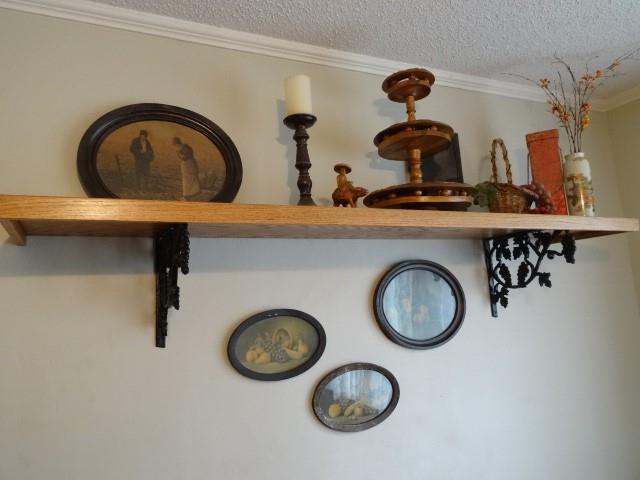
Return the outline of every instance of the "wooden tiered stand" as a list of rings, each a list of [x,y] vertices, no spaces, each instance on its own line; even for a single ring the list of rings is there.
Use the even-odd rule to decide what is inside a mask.
[[[421,166],[422,158],[442,151],[449,147],[454,133],[452,128],[446,124],[431,120],[417,120],[415,116],[415,102],[429,95],[436,77],[426,69],[413,68],[394,73],[385,79],[382,85],[383,90],[392,102],[406,103],[407,121],[393,125],[377,134],[374,141],[380,156],[388,160],[405,161],[409,164],[410,178],[409,183],[389,187],[373,192],[365,198],[364,202],[367,207],[382,208],[420,209],[441,210],[465,210],[471,205],[475,190],[468,184],[452,182],[423,182]]]

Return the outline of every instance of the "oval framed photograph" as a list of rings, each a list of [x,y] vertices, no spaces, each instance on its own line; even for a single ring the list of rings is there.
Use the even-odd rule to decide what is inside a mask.
[[[459,329],[465,316],[465,297],[461,285],[451,272],[439,264],[423,260],[404,261],[394,266],[383,276],[376,289],[374,299],[374,310],[377,321],[386,336],[397,344],[410,348],[423,349],[437,347],[452,338]]]
[[[379,424],[387,418],[396,407],[399,400],[399,385],[395,377],[387,369],[371,363],[350,363],[334,370],[321,380],[316,388],[313,399],[313,410],[318,419],[326,426],[334,430],[345,432],[353,432],[365,430]]]
[[[77,169],[82,186],[89,196],[113,198],[226,202],[233,201],[241,184],[243,171],[239,153],[229,136],[218,126],[210,120],[190,110],[164,104],[144,103],[118,108],[102,116],[91,125],[81,139],[77,157]]]
[[[243,375],[256,380],[271,381],[282,380],[296,376],[311,368],[322,357],[326,344],[326,336],[322,325],[309,314],[294,309],[275,309],[256,314],[241,323],[232,334],[228,344],[228,357],[234,368]]]

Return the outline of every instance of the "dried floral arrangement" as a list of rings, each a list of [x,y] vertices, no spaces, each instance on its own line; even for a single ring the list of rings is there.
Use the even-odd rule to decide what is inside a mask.
[[[551,108],[551,112],[557,119],[567,134],[570,145],[571,153],[582,152],[582,133],[590,125],[591,99],[594,92],[609,79],[617,76],[618,67],[625,61],[634,58],[639,51],[640,47],[616,58],[606,67],[591,70],[587,62],[584,73],[580,76],[576,73],[571,65],[556,54],[552,63],[559,66],[554,79],[543,78],[537,81],[521,75],[515,75],[539,86],[547,96],[547,101]]]

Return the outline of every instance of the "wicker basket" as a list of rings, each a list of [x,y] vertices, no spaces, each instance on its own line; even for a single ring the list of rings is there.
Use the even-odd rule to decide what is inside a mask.
[[[272,335],[272,339],[273,343],[288,348],[292,348],[293,343],[294,341],[294,337],[292,333],[289,329],[282,327],[278,327]]]
[[[496,213],[522,213],[527,206],[528,201],[526,193],[522,191],[519,187],[513,184],[511,166],[506,147],[502,139],[493,139],[491,152],[492,174],[491,178],[489,182],[495,189],[496,193],[495,197],[489,201],[489,211]],[[496,160],[496,154],[497,146],[500,146],[506,167],[506,171],[507,183],[498,183],[498,176]]]

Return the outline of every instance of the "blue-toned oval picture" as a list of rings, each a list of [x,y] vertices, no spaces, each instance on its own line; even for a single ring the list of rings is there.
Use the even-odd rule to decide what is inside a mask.
[[[233,333],[228,343],[228,355],[231,363],[240,373],[250,378],[269,381],[286,379],[300,374],[312,367],[322,355],[326,342],[325,332],[320,323],[312,316],[300,311],[291,309],[277,309],[259,313],[242,322]]]
[[[440,345],[450,339],[458,330],[464,318],[465,310],[465,302],[463,290],[453,274],[440,265],[428,261],[417,260],[398,263],[384,275],[376,291],[374,301],[374,309],[377,321],[385,334],[396,343],[411,348],[430,348]]]
[[[365,430],[378,424],[390,415],[397,405],[399,398],[399,388],[397,380],[390,372],[382,367],[368,363],[352,363],[339,368],[328,374],[318,385],[315,392],[313,402],[313,408],[316,415],[321,422],[328,427],[335,430],[349,432]]]

